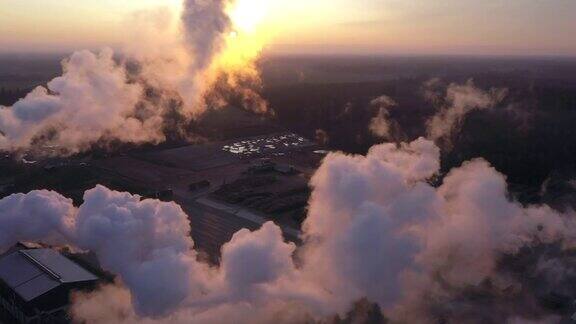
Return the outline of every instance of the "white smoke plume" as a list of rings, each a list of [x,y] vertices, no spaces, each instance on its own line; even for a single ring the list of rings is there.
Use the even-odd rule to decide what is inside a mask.
[[[190,234],[190,225],[186,214],[176,204],[142,199],[138,196],[111,191],[104,187],[99,186],[86,192],[83,205],[77,209],[73,207],[72,201],[50,191],[35,191],[25,195],[19,194],[0,200],[0,221],[2,228],[0,235],[0,249],[5,249],[19,241],[33,241],[52,245],[69,246],[75,249],[93,251],[104,269],[117,275],[123,286],[128,288],[134,315],[143,316],[174,316],[173,312],[188,311],[203,312],[244,301],[267,303],[261,296],[282,294],[272,283],[280,284],[293,268],[291,256],[296,246],[284,242],[279,228],[271,223],[265,225],[258,232],[241,231],[223,248],[221,268],[215,269],[198,260]],[[107,288],[103,292],[123,293],[120,288]],[[256,263],[259,267],[253,268]]]
[[[210,1],[196,0],[186,0],[184,4],[183,18],[185,33],[187,44],[195,54],[193,66],[195,69],[204,70],[209,67],[215,55],[221,50],[224,45],[224,36],[230,32],[232,27],[231,21],[225,10],[231,0],[214,0]]]
[[[36,140],[48,144],[57,144],[73,152],[88,148],[91,144],[99,140],[115,139],[131,143],[156,142],[163,140],[160,116],[150,116],[144,120],[138,119],[133,112],[142,94],[143,88],[137,84],[128,83],[125,69],[114,62],[112,50],[104,50],[98,54],[85,51],[75,53],[63,63],[64,75],[49,82],[47,88],[39,87],[11,107],[0,108],[0,150],[16,150],[31,147]]]
[[[138,12],[130,21],[131,27],[127,29],[135,35],[132,41],[124,46],[123,59],[115,58],[111,50],[105,49],[96,54],[88,51],[77,52],[63,62],[63,75],[49,82],[46,87],[38,87],[11,107],[0,107],[0,151],[20,151],[35,150],[41,153],[44,146],[58,147],[58,154],[68,155],[88,150],[96,143],[118,142],[139,144],[164,142],[168,114],[174,110],[172,102],[181,102],[176,111],[186,121],[199,116],[206,108],[205,97],[215,91],[233,92],[239,94],[242,100],[235,102],[259,113],[268,111],[265,103],[258,95],[259,75],[248,58],[245,69],[239,68],[234,71],[235,78],[227,78],[226,87],[215,87],[219,75],[228,73],[218,62],[228,46],[226,40],[233,27],[228,14],[233,2],[225,0],[211,1],[185,0],[179,28],[173,25],[170,11]],[[226,96],[219,94],[226,101]]]
[[[260,96],[258,92],[261,88],[261,81],[259,72],[256,67],[254,53],[246,53],[230,42],[231,33],[240,38],[229,15],[237,1],[231,0],[214,0],[210,1],[196,0],[185,0],[182,17],[184,27],[185,49],[195,54],[187,61],[186,73],[178,83],[177,88],[183,97],[185,105],[185,113],[196,116],[206,109],[206,99],[215,109],[231,104],[238,104],[254,112],[263,114],[269,112],[267,104]],[[223,53],[228,46],[233,53],[235,63],[226,62],[227,57]]]
[[[17,241],[36,241],[49,244],[60,242],[78,249],[96,252],[103,268],[119,275],[123,282],[131,288],[135,307],[144,314],[156,314],[170,310],[189,294],[192,287],[189,264],[190,259],[194,260],[193,243],[189,236],[189,221],[179,206],[149,200],[140,202],[140,197],[122,193],[113,192],[103,187],[99,186],[85,193],[85,203],[78,209],[73,208],[72,202],[50,191],[35,191],[27,195],[15,195],[2,200],[0,206],[2,222],[8,226],[3,228],[1,248],[5,248]],[[163,286],[169,289],[157,289]]]
[[[424,97],[439,107],[439,111],[427,123],[427,130],[428,138],[435,140],[444,140],[447,144],[451,143],[452,136],[458,132],[467,114],[475,110],[484,110],[491,109],[504,100],[508,93],[508,89],[501,89],[495,88],[485,91],[477,87],[472,80],[468,80],[465,84],[450,84],[447,88],[444,97],[438,92],[440,80],[436,79],[432,79],[424,85]]]
[[[187,113],[196,115],[204,109],[203,95],[208,91],[209,86],[207,78],[215,58],[225,45],[225,36],[229,34],[232,27],[231,21],[225,11],[229,2],[228,0],[215,0],[211,1],[193,0],[185,0],[182,16],[184,35],[184,48],[195,54],[195,55],[188,60],[188,64],[185,68],[185,73],[179,82],[178,89],[183,96]]]
[[[394,100],[387,96],[383,95],[371,101],[370,106],[378,108],[378,113],[371,121],[369,125],[369,129],[373,135],[379,138],[384,139],[389,139],[391,135],[391,127],[389,119],[389,108],[396,106],[397,104]]]
[[[70,201],[53,192],[39,191],[11,196],[0,201],[0,248],[5,249],[19,241],[35,241],[93,251],[105,269],[118,275],[118,283],[87,294],[75,295],[72,313],[77,320],[92,323],[270,323],[299,323],[344,313],[358,300],[364,298],[377,303],[389,318],[397,322],[426,323],[441,320],[457,323],[478,321],[500,323],[522,319],[534,321],[557,315],[535,303],[526,305],[537,298],[537,291],[528,289],[526,278],[539,278],[540,290],[561,289],[566,278],[574,278],[573,265],[555,255],[542,256],[519,278],[502,269],[502,257],[520,255],[526,247],[533,250],[544,244],[558,244],[558,254],[576,248],[576,223],[572,212],[561,214],[546,206],[523,206],[509,198],[505,178],[482,159],[469,162],[449,173],[438,189],[427,182],[440,168],[440,150],[431,141],[419,139],[409,144],[384,144],[373,147],[366,156],[352,156],[339,153],[330,153],[311,181],[313,189],[308,216],[303,227],[303,245],[298,247],[283,240],[280,228],[269,222],[256,232],[240,231],[223,247],[220,266],[211,266],[198,259],[190,235],[190,225],[184,212],[176,205],[111,191],[101,186],[87,192],[82,206],[76,210]],[[465,297],[470,289],[489,289],[494,304],[479,303]]]

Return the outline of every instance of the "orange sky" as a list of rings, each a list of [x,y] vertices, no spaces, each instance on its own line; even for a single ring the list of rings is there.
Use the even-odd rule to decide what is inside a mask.
[[[566,0],[378,0],[239,0],[246,2],[240,18],[245,25],[251,25],[250,19],[263,19],[260,30],[264,30],[269,38],[266,51],[280,53],[307,53],[324,54],[345,53],[368,54],[378,53],[401,54],[497,54],[528,55],[545,54],[576,55],[576,43],[573,39],[573,32],[576,28],[576,0]],[[167,6],[176,14],[180,0],[101,0],[97,1],[77,0],[0,0],[0,51],[8,52],[27,51],[67,51],[75,49],[109,46],[116,47],[130,39],[129,21],[135,12]],[[266,10],[261,8],[261,2],[266,4]]]

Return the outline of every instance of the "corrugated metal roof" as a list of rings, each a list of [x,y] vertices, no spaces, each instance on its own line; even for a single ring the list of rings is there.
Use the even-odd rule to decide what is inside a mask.
[[[48,249],[36,249],[34,250],[27,250],[22,252],[32,257],[42,265],[54,272],[59,276],[59,280],[63,283],[68,283],[89,281],[93,281],[98,279],[96,276],[86,270],[54,250]]]
[[[42,275],[42,271],[38,268],[31,265],[30,262],[23,257],[18,253],[12,253],[0,259],[0,278],[8,285],[13,288],[18,286],[24,283],[37,276]]]
[[[53,279],[48,276],[40,275],[21,285],[15,287],[15,291],[25,300],[30,301],[45,294],[61,285],[61,283]]]
[[[35,249],[33,250],[20,250],[7,255],[0,259],[0,278],[26,301],[30,301],[46,293],[62,284],[79,282],[94,281],[98,278],[78,265],[57,252],[49,249]]]

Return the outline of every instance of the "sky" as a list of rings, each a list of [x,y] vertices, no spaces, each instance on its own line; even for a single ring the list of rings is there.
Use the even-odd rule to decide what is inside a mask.
[[[245,19],[252,19],[251,10],[259,12],[257,17],[263,20],[258,27],[270,32],[265,50],[273,53],[354,54],[457,54],[490,55],[576,55],[576,42],[573,34],[576,29],[576,1],[572,0],[270,0],[238,0],[246,3]],[[49,51],[55,52],[107,46],[116,47],[130,38],[129,22],[134,13],[164,7],[177,10],[180,0],[0,0],[0,52]]]

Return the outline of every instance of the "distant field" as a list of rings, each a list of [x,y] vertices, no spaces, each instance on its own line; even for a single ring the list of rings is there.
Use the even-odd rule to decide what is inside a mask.
[[[11,89],[31,88],[45,83],[51,79],[61,74],[61,62],[65,55],[61,55],[51,54],[47,55],[33,54],[12,55],[5,54],[0,56],[0,88]]]
[[[260,64],[265,85],[271,87],[294,84],[324,84],[387,81],[404,78],[459,77],[469,78],[473,75],[488,73],[506,74],[511,73],[526,72],[528,77],[551,75],[561,78],[571,77],[576,71],[576,59],[564,57],[483,57],[461,56],[276,56],[262,59]]]
[[[480,73],[502,73],[527,72],[529,76],[554,74],[556,77],[563,78],[576,74],[576,58],[552,57],[478,57],[456,56],[299,56],[271,56],[262,58],[259,64],[265,85],[272,86],[307,83],[347,83],[387,81],[403,78],[443,77],[459,75],[465,77]],[[2,54],[0,58],[0,88],[29,88],[44,83],[61,73],[61,61],[68,55],[64,54]]]

